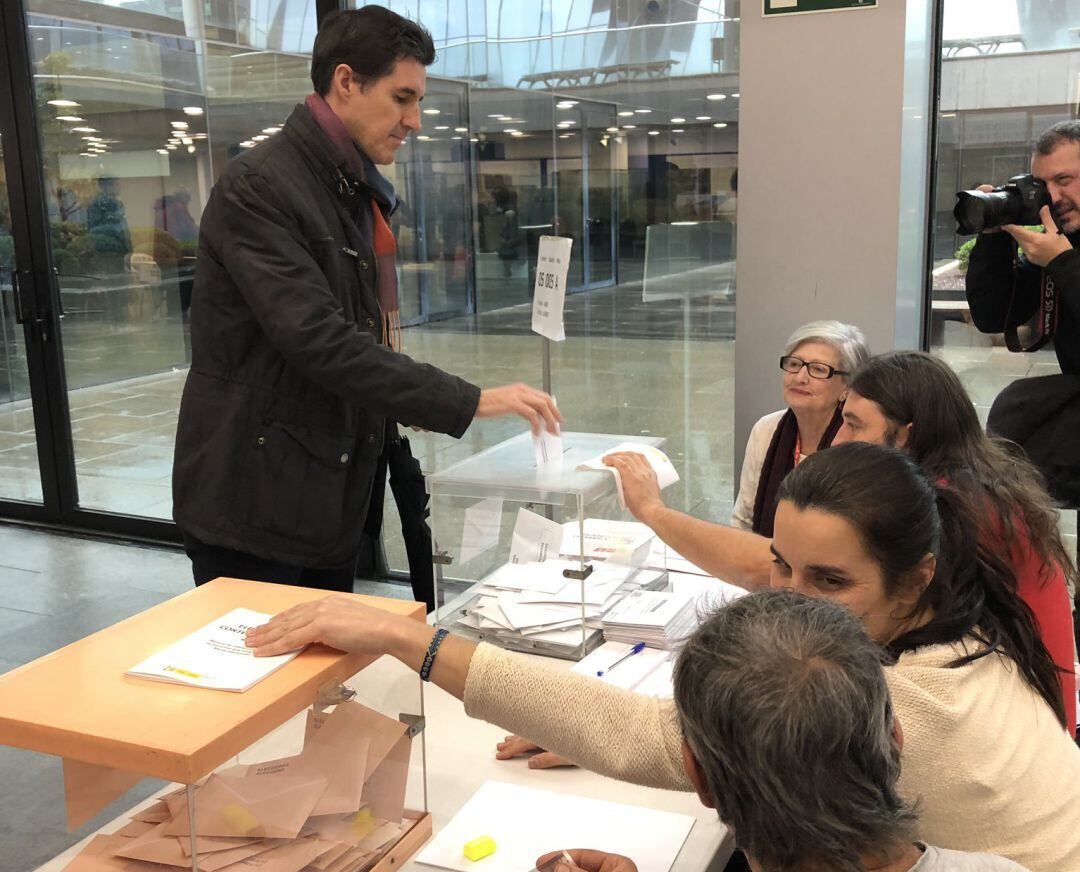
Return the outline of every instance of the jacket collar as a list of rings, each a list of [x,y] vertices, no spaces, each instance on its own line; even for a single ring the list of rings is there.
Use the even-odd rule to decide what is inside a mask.
[[[349,209],[360,208],[362,198],[372,197],[380,204],[387,215],[393,214],[400,203],[390,182],[380,174],[371,160],[357,148],[356,153],[360,160],[350,161],[323,130],[307,106],[298,103],[287,120],[281,134],[298,147],[329,189]]]

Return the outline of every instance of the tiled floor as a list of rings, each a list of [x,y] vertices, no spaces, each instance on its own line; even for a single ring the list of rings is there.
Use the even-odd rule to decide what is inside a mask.
[[[0,526],[0,674],[192,588],[190,564],[181,552],[40,532],[13,525]],[[121,809],[115,805],[75,832],[66,831],[60,762],[54,757],[0,747],[0,782],[9,788],[0,792],[0,872],[28,872],[115,817]],[[408,588],[375,582],[357,582],[357,591],[410,599]],[[146,796],[161,786],[155,782],[145,782],[128,796]]]

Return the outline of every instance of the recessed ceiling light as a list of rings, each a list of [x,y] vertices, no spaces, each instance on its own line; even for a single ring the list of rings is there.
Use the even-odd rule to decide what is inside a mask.
[[[265,128],[261,131],[265,134],[269,134],[271,135],[275,134],[281,130],[281,127],[271,127]]]
[[[255,147],[256,143],[250,140],[246,140],[248,141],[243,141],[239,143],[240,147],[249,148]],[[171,146],[171,148],[175,148],[175,146]]]
[[[182,110],[186,115],[193,116],[200,116],[204,114],[203,108],[198,106],[185,106]]]
[[[577,105],[578,105],[578,101],[570,100],[563,100],[556,103],[556,108],[561,109],[568,109],[572,108]]]
[[[732,94],[732,97],[737,99],[738,97],[739,99],[740,95],[738,92],[736,92]]]
[[[415,138],[420,141],[430,141],[431,137],[430,137],[426,135],[420,135]]]
[[[627,124],[629,125],[623,125],[623,129],[625,130],[629,130],[636,129],[636,125],[631,125]]]
[[[672,133],[680,134],[685,132],[682,128],[676,128],[678,129],[674,129],[673,128]]]
[[[673,117],[672,119],[671,117],[671,122],[677,124],[685,122],[686,119],[682,117]]]
[[[169,151],[174,150],[178,147],[174,144],[168,144],[164,147]]]
[[[652,130],[648,131],[648,136],[654,136],[659,135],[660,131],[656,130]]]
[[[717,93],[715,94],[710,94],[706,96],[706,99],[710,101],[718,101],[723,100],[727,98],[726,94]]]
[[[194,144],[192,140],[193,139],[186,137],[181,138],[181,143],[186,146],[190,146]],[[259,137],[252,137],[258,141]],[[263,139],[268,138],[264,136]]]
[[[155,151],[159,154],[166,155],[168,154],[168,150],[162,148]]]
[[[56,120],[65,122],[76,123],[84,121],[85,119],[81,117],[72,115],[62,115],[60,116],[56,116]]]
[[[96,136],[88,135],[80,137],[84,140],[94,142],[98,142],[102,141],[102,138]]]
[[[462,133],[468,132],[468,128],[466,127],[456,127],[455,129],[454,127],[455,132]]]
[[[608,127],[607,129],[606,127],[606,132],[611,133],[615,133],[619,130],[618,129],[617,127]]]
[[[56,99],[47,101],[48,104],[58,108],[72,108],[79,107],[81,104],[75,101],[64,99]]]
[[[259,142],[267,140],[269,137],[264,134],[259,134],[250,138],[254,141]],[[184,138],[183,143],[186,144],[190,144],[190,140]]]
[[[523,132],[515,130],[515,131],[510,132],[510,135],[514,137],[521,137],[525,135]]]
[[[459,141],[463,138],[460,136],[454,136],[450,138],[455,141]]]
[[[479,139],[474,137],[469,140],[472,143],[478,143],[479,141]]]
[[[174,128],[183,130],[188,129],[189,125],[188,122],[182,121],[171,121],[170,125]]]
[[[696,120],[701,121],[707,121],[711,120],[711,116],[696,116]]]
[[[94,157],[93,153],[88,152],[84,152],[79,154],[81,155],[79,156],[90,157]]]
[[[489,114],[487,117],[494,119],[500,119],[506,116],[499,114]]]
[[[434,130],[441,131],[445,131],[450,129],[451,128],[447,125],[440,125],[434,127]]]
[[[423,114],[435,116],[441,114],[441,110],[434,108],[423,109]]]
[[[725,122],[719,122],[713,124],[714,129],[715,128],[725,128],[729,125]]]
[[[187,148],[188,153],[195,153],[196,149],[194,145],[189,145]]]
[[[618,112],[618,117],[630,117],[634,115],[634,113],[631,109],[626,111],[622,111]]]
[[[647,109],[641,108],[643,109],[638,109],[634,110],[635,114],[651,114],[652,110],[651,109]]]
[[[87,133],[95,133],[99,131],[94,128],[86,126],[71,127],[72,132]]]

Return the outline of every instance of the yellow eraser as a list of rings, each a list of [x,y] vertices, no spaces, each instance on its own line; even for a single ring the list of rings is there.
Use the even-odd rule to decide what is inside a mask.
[[[471,861],[477,861],[486,857],[495,852],[496,848],[496,844],[493,838],[485,835],[476,838],[466,843],[464,847],[464,856]]]

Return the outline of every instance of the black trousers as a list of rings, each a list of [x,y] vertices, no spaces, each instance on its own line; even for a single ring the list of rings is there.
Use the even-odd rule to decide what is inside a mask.
[[[318,567],[306,567],[292,566],[249,554],[205,543],[185,533],[183,539],[184,549],[192,562],[194,580],[196,587],[218,577],[229,577],[307,587],[336,592],[352,592],[357,560],[355,556],[345,563],[334,566]]]

